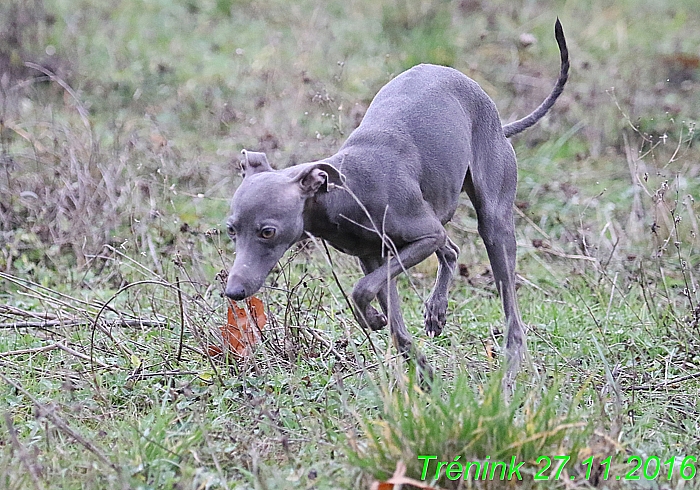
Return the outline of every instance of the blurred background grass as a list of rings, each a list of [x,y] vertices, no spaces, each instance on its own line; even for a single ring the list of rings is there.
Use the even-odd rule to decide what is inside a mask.
[[[201,229],[219,226],[236,181],[235,161],[241,147],[266,151],[279,167],[330,155],[357,124],[376,91],[394,75],[420,61],[452,65],[478,81],[495,100],[505,122],[525,115],[543,99],[556,76],[558,63],[552,28],[554,16],[562,19],[572,52],[572,80],[548,118],[514,141],[521,157],[523,200],[532,200],[533,180],[564,181],[570,192],[602,182],[624,195],[633,188],[627,160],[653,145],[663,166],[679,136],[698,115],[698,18],[690,2],[556,2],[404,1],[331,3],[256,1],[151,2],[123,1],[110,3],[12,0],[3,5],[0,65],[3,69],[1,217],[5,268],[11,267],[19,251],[41,243],[56,257],[56,249],[72,248],[71,255],[94,253],[106,242],[117,243],[161,214],[166,200],[176,221]],[[58,83],[47,83],[47,73],[55,74],[75,91],[71,96]],[[545,161],[538,150],[543,142],[558,143]],[[693,165],[682,175],[691,182],[698,174]],[[23,65],[27,61],[44,66],[45,72]]]

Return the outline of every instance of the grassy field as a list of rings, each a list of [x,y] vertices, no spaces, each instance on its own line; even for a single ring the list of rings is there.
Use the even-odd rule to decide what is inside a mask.
[[[425,455],[435,455],[425,479],[434,488],[700,488],[700,231],[700,153],[695,123],[700,116],[700,13],[694,0],[481,1],[149,0],[7,0],[0,8],[0,488],[160,488],[357,489],[391,476],[402,460],[408,477],[420,480]],[[240,180],[237,164],[241,148],[264,151],[278,168],[331,155],[359,122],[376,91],[399,72],[421,61],[451,65],[475,79],[493,97],[505,122],[527,115],[548,93],[559,70],[553,23],[560,16],[572,59],[571,81],[549,116],[514,140],[520,171],[516,219],[520,303],[529,331],[529,355],[512,404],[503,404],[499,385],[504,320],[473,211],[466,197],[448,231],[463,252],[451,292],[446,333],[428,340],[422,330],[422,305],[434,280],[436,262],[421,263],[399,282],[406,323],[440,376],[429,393],[415,383],[413,368],[397,358],[386,331],[365,334],[355,323],[345,297],[361,274],[355,260],[313,242],[291,249],[259,293],[269,316],[260,345],[249,359],[224,361],[207,356],[208,346],[220,342],[227,311],[218,274],[233,262],[234,249],[223,232],[228,202]],[[522,481],[452,481],[446,466],[435,479],[435,461],[451,462],[522,460]],[[555,479],[556,460],[540,482],[535,473],[558,454],[573,458]]]

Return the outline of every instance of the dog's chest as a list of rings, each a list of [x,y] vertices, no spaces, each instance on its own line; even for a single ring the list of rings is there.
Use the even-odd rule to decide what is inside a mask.
[[[344,216],[338,216],[341,221],[345,220],[347,222],[337,224],[329,222],[317,222],[310,226],[308,230],[312,235],[326,240],[329,244],[338,250],[347,254],[359,257],[374,256],[380,255],[382,250],[382,241],[379,235],[375,231],[371,231],[365,228],[365,225],[348,221]]]

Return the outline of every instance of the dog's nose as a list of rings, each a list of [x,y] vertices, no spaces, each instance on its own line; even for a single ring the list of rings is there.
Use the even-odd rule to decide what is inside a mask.
[[[238,301],[245,299],[246,296],[245,289],[242,285],[237,285],[227,284],[225,291],[225,295],[229,298],[233,300]]]

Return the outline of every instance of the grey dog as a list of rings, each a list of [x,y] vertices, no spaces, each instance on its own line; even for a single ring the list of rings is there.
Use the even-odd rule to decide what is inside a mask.
[[[324,239],[338,250],[357,257],[365,274],[354,287],[351,297],[357,321],[364,327],[375,331],[389,324],[394,345],[406,358],[414,357],[423,375],[432,378],[432,367],[414,345],[402,318],[395,277],[436,253],[438,261],[437,281],[425,304],[425,329],[429,338],[440,334],[446,322],[447,294],[460,252],[443,227],[454,215],[462,189],[468,194],[477,214],[479,234],[484,241],[505,314],[507,329],[505,346],[508,380],[518,372],[525,350],[526,329],[520,315],[515,290],[516,241],[514,232],[513,209],[517,179],[516,154],[507,138],[531,126],[546,114],[563,90],[569,71],[568,53],[562,27],[557,18],[554,32],[561,56],[560,74],[553,91],[533,113],[503,127],[495,104],[477,83],[453,68],[420,64],[397,76],[377,93],[361,123],[333,157],[274,171],[263,153],[244,151],[243,180],[234,195],[227,224],[228,233],[236,243],[236,257],[227,279],[225,295],[239,301],[256,293],[276,263],[292,245],[310,235]],[[381,313],[370,304],[376,297]]]

